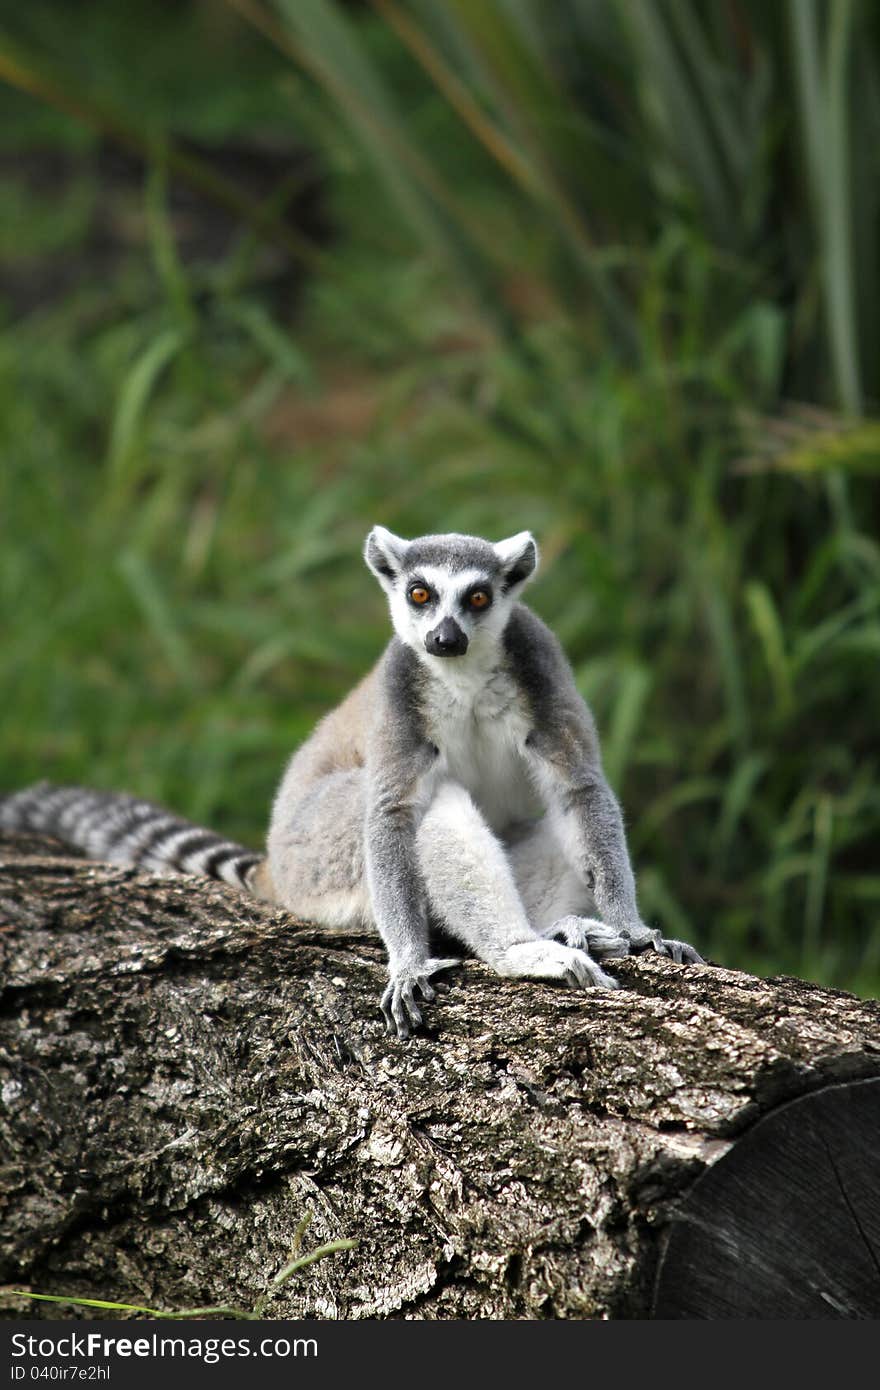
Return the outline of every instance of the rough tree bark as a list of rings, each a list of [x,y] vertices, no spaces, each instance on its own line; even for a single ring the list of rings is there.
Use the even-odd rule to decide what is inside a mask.
[[[22,1287],[173,1308],[232,1302],[249,1306],[287,1256],[293,1229],[311,1207],[314,1240],[356,1237],[358,1249],[315,1265],[268,1306],[272,1317],[649,1317],[658,1262],[702,1175],[715,1173],[760,1119],[793,1098],[880,1076],[880,1005],[790,979],[765,980],[721,968],[678,967],[654,955],[615,964],[625,990],[580,993],[496,978],[478,963],[463,964],[430,1014],[429,1031],[405,1044],[386,1037],[376,1008],[385,970],[380,947],[367,935],[308,927],[203,880],[157,878],[67,857],[49,842],[8,836],[0,841],[0,944],[5,970],[0,1005],[3,1103],[0,1124],[0,1280]],[[868,1263],[873,1235],[852,1230],[851,1241]],[[5,1299],[13,1315],[41,1316],[41,1306]],[[829,1315],[858,1315],[841,1294]],[[663,1315],[685,1315],[666,1300]]]

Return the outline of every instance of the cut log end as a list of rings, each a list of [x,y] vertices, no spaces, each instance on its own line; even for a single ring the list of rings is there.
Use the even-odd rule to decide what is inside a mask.
[[[672,1221],[657,1279],[652,1316],[677,1319],[744,1318],[880,1318],[880,1079],[830,1086],[780,1106],[751,1127],[723,1158],[698,1179]]]

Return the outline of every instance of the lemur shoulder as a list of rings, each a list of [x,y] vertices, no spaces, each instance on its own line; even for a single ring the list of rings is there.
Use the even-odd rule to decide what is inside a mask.
[[[264,858],[134,797],[42,784],[0,800],[0,826],[51,832],[97,857],[154,871],[209,874],[325,926],[365,925],[378,931],[388,952],[389,981],[380,1003],[388,1028],[403,1038],[422,1024],[422,1005],[434,998],[433,977],[458,961],[432,955],[432,927],[465,946],[501,975],[556,980],[572,986],[616,987],[602,966],[608,958],[653,948],[685,963],[701,960],[692,946],[663,938],[641,921],[620,808],[604,777],[595,725],[556,637],[518,598],[538,566],[537,544],[527,531],[497,543],[455,533],[405,540],[376,525],[366,538],[365,561],[387,594],[394,634],[378,664],[293,754],[275,797]]]

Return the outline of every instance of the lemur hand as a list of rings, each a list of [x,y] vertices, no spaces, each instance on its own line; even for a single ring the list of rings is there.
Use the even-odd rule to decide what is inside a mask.
[[[568,946],[588,953],[599,961],[654,950],[669,957],[677,963],[702,963],[702,958],[693,947],[686,943],[662,937],[659,932],[640,924],[633,928],[616,929],[597,919],[570,915],[556,921],[544,934],[548,937],[563,942]]]
[[[418,1029],[423,1024],[423,1016],[416,1002],[415,993],[417,989],[424,1002],[432,1002],[436,997],[436,989],[428,982],[431,975],[461,963],[457,958],[429,958],[413,967],[405,967],[391,972],[389,983],[382,997],[380,1006],[385,1019],[387,1032],[406,1040],[414,1029]]]
[[[629,953],[639,954],[652,949],[663,955],[670,957],[675,963],[692,964],[704,963],[703,959],[695,949],[687,943],[672,939],[663,938],[659,931],[649,928],[643,924],[630,928],[625,928],[623,933],[629,942]]]

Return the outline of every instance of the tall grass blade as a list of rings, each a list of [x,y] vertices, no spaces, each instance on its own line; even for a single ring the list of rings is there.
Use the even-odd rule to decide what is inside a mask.
[[[607,774],[612,786],[620,790],[623,784],[627,765],[642,715],[652,684],[652,678],[648,669],[640,665],[631,665],[626,668],[621,677],[614,702],[612,716],[605,740],[604,762]]]
[[[829,305],[830,333],[838,390],[843,408],[852,415],[860,415],[863,405],[859,360],[859,338],[856,317],[855,294],[856,277],[853,264],[852,198],[849,138],[849,72],[854,24],[854,0],[833,0],[828,14],[826,119],[827,123],[823,189],[826,229],[827,293]]]
[[[847,79],[853,32],[853,0],[840,0],[820,10],[816,0],[788,0],[789,22],[793,40],[799,113],[804,137],[809,184],[817,225],[830,358],[839,405],[850,414],[859,415],[862,409],[858,333],[855,313],[851,201],[848,103],[849,95]],[[823,13],[827,19],[824,65],[820,18]]]
[[[813,852],[810,859],[804,920],[804,962],[812,964],[818,955],[822,922],[826,899],[830,861],[832,848],[834,819],[832,798],[827,795],[820,795],[815,808]]]
[[[788,716],[793,706],[793,691],[782,625],[778,612],[766,585],[753,580],[745,588],[744,595],[755,631],[761,643],[768,671],[774,688],[777,707],[780,717]]]
[[[676,166],[689,175],[690,188],[702,199],[715,236],[721,244],[726,244],[738,221],[737,210],[732,204],[725,183],[717,145],[713,142],[711,128],[687,66],[682,59],[668,20],[666,6],[658,0],[618,0],[619,13],[630,38],[641,79],[638,87],[648,122],[657,134],[655,158],[659,160],[658,173],[661,180],[669,177]]]
[[[191,689],[195,686],[195,663],[189,646],[182,634],[171,607],[152,571],[141,555],[131,549],[120,555],[118,566],[171,668],[182,683]]]
[[[112,422],[108,461],[111,478],[117,480],[123,476],[148,403],[162,373],[184,347],[188,334],[180,328],[169,328],[158,334],[137,360],[123,383]]]

